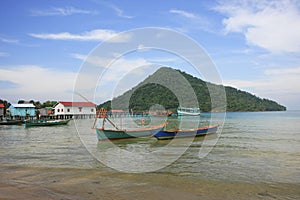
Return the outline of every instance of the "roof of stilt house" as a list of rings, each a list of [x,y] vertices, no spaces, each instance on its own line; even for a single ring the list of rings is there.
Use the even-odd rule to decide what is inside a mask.
[[[97,105],[91,102],[66,102],[60,101],[62,102],[58,102],[60,103],[67,107],[73,107],[71,106],[76,107],[94,107]]]

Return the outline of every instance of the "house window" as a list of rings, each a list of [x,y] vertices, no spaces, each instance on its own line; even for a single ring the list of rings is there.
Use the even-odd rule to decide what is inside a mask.
[[[57,109],[57,112],[60,112],[60,109]]]
[[[82,107],[79,107],[79,112],[82,112]]]
[[[61,109],[61,112],[63,112],[63,109]]]
[[[70,109],[68,107],[67,112],[70,112]]]
[[[92,107],[91,112],[94,112],[94,109]]]

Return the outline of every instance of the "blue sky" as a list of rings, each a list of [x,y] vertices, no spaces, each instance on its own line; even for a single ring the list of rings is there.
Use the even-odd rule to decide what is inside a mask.
[[[10,0],[3,0],[0,4],[0,86],[1,90],[0,98],[15,103],[20,99],[45,101],[49,99],[54,100],[71,100],[73,87],[82,64],[93,49],[103,42],[121,32],[144,27],[158,27],[172,29],[189,37],[197,42],[206,52],[214,63],[222,79],[223,84],[239,88],[263,98],[273,99],[284,105],[289,109],[300,109],[300,41],[300,1],[286,0],[249,0],[199,1],[195,0],[187,1],[137,1],[133,0],[113,1],[88,0],[84,1],[74,0],[70,1],[60,0],[49,1],[43,0],[28,0],[24,1]],[[126,56],[118,61],[118,71],[112,72],[111,77],[117,77],[124,76],[124,72],[120,68],[127,68],[131,65],[144,65],[149,64],[149,55],[143,57],[135,56]],[[162,64],[171,65],[170,56],[155,52],[151,56],[158,60],[158,55]],[[109,99],[109,95],[103,90],[96,103]],[[154,71],[145,70],[146,74]]]

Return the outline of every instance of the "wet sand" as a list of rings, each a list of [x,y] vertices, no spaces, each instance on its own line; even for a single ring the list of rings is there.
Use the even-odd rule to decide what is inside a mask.
[[[83,200],[88,199],[115,200],[140,199],[151,200],[182,199],[189,200],[200,199],[206,200],[229,199],[267,199],[300,199],[300,184],[293,184],[279,183],[273,184],[257,183],[224,182],[190,179],[182,177],[178,177],[168,174],[151,173],[141,174],[127,174],[99,169],[72,169],[50,168],[33,168],[4,166],[0,166],[1,175],[0,182],[0,199],[4,200],[10,199],[53,200],[77,199]]]

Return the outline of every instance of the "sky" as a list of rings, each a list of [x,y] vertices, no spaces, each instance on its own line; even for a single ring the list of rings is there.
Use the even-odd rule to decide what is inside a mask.
[[[94,86],[96,104],[112,98],[111,90],[118,91],[113,95],[118,95],[155,71],[158,66],[170,66],[197,75],[182,59],[165,51],[153,50],[149,51],[140,44],[136,49],[145,49],[119,56],[109,69],[104,64],[100,66],[101,70],[91,67],[83,70],[88,63],[110,63],[99,58],[94,52],[104,47],[103,43],[114,45],[123,44],[130,41],[130,34],[132,30],[139,30],[149,27],[161,28],[174,31],[189,38],[198,44],[212,61],[224,85],[238,88],[260,97],[274,100],[285,106],[290,110],[300,110],[300,38],[300,2],[295,0],[199,0],[148,1],[126,0],[120,1],[82,0],[28,0],[24,1],[14,0],[1,0],[0,6],[0,98],[15,104],[19,99],[42,101],[50,100],[63,101],[69,101],[73,99],[74,91],[79,82],[82,89],[86,83]],[[128,73],[138,74],[141,70],[143,75],[138,79],[129,78]],[[86,70],[95,77],[82,76]],[[182,45],[178,40],[178,47]]]

